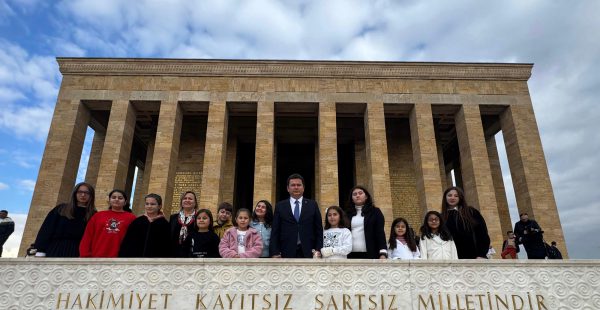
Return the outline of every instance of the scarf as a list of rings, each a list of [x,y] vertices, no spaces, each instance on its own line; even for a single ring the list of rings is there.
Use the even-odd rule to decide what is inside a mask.
[[[195,211],[189,216],[185,216],[184,212],[185,211],[181,210],[178,217],[178,222],[181,226],[179,236],[179,244],[182,244],[185,239],[187,238],[188,234],[188,226],[190,226],[194,222],[196,214]]]

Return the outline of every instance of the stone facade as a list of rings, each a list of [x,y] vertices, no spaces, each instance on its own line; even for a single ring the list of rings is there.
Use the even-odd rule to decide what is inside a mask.
[[[448,177],[453,170],[457,184],[464,187],[469,202],[485,216],[494,246],[499,250],[505,229],[511,227],[493,136],[503,130],[519,210],[527,212],[543,226],[548,240],[556,240],[566,255],[566,248],[527,86],[532,64],[280,61],[58,58],[63,78],[21,247],[21,253],[32,242],[46,213],[58,203],[67,200],[75,181],[87,125],[95,131],[86,179],[96,187],[98,209],[106,209],[106,195],[113,187],[132,191],[135,167],[138,171],[133,200],[135,212],[140,212],[141,197],[149,192],[159,193],[164,199],[166,213],[178,212],[181,192],[195,190],[201,207],[215,210],[219,202],[228,201],[239,207],[251,208],[259,199],[274,201],[286,197],[284,174],[290,171],[299,172],[306,177],[306,197],[315,197],[323,208],[346,203],[351,185],[362,184],[369,189],[386,218],[386,232],[395,216],[407,217],[416,230],[426,210],[440,209],[442,190],[453,183]]]

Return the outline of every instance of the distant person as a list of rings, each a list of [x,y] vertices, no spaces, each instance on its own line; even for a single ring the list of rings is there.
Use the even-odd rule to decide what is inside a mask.
[[[322,257],[328,259],[345,259],[352,250],[352,236],[351,231],[347,228],[346,217],[342,209],[338,206],[331,206],[326,210],[325,219],[325,228],[323,236],[323,246],[321,250]]]
[[[80,257],[79,246],[82,239],[88,223],[92,217],[97,211],[95,205],[95,191],[93,186],[87,183],[83,182],[75,185],[71,194],[69,202],[60,204],[51,210],[47,215],[41,226],[35,241],[36,257]]]
[[[129,226],[120,247],[119,257],[171,257],[172,253],[169,246],[170,224],[165,218],[162,210],[162,199],[160,195],[152,193],[144,196],[144,214],[135,219]]]
[[[196,223],[196,212],[198,205],[196,194],[192,191],[186,191],[181,195],[180,202],[180,208],[179,212],[171,215],[169,220],[171,227],[171,249],[173,257],[189,257],[189,252],[188,239],[190,233],[197,230]]]
[[[299,174],[291,174],[287,180],[287,190],[290,195],[289,199],[279,201],[275,206],[270,248],[270,256],[277,258],[302,258],[321,257],[320,253],[323,243],[323,227],[321,213],[317,202],[303,196],[305,185],[304,178]]]
[[[101,211],[94,214],[87,225],[79,247],[79,252],[81,257],[98,257],[103,258],[114,257],[118,257],[120,246],[129,226],[136,218],[132,213],[125,211],[129,204],[127,195],[123,190],[115,189],[109,193],[109,209],[105,211]]]
[[[547,248],[548,259],[563,259],[562,254],[556,245],[557,245],[556,241],[552,241],[550,246]]]
[[[458,259],[456,247],[451,234],[446,227],[444,222],[440,213],[436,211],[429,211],[425,216],[423,224],[420,229],[421,233],[421,238],[419,246],[422,258],[424,259],[445,260]]]
[[[517,238],[517,242],[524,245],[528,259],[545,259],[546,255],[546,248],[543,239],[543,230],[535,220],[530,220],[527,213],[520,213],[520,221],[515,223],[514,232]]]
[[[270,253],[269,249],[271,236],[273,217],[273,208],[270,202],[266,200],[260,200],[256,205],[252,214],[252,220],[250,226],[257,230],[261,236],[263,243],[263,249],[261,257],[270,257]]]
[[[233,207],[230,203],[226,202],[222,202],[218,207],[217,212],[217,218],[216,225],[214,225],[214,232],[221,238],[223,237],[226,231],[233,227],[232,219]]]
[[[442,216],[448,229],[452,235],[454,242],[456,246],[459,259],[486,259],[490,244],[490,240],[485,220],[478,210],[468,205],[465,200],[463,190],[457,187],[450,187],[443,193],[442,212]]]
[[[190,256],[194,258],[220,258],[219,250],[220,238],[214,233],[213,218],[211,211],[207,209],[201,209],[197,211],[196,221],[197,231],[192,232],[189,238]]]
[[[516,240],[516,237],[513,231],[508,231],[507,234],[507,238],[508,239],[504,240],[502,249],[501,256],[504,259],[515,259],[517,258],[517,254],[520,250]]]
[[[419,251],[414,233],[406,219],[402,218],[396,218],[391,225],[389,242],[388,243],[388,255],[390,259],[400,259],[404,260],[415,259],[420,259],[421,255]]]
[[[6,210],[0,210],[0,257],[2,256],[3,248],[3,246],[9,237],[14,231],[14,221],[9,217],[8,216],[8,211]]]
[[[249,226],[250,222],[251,214],[250,210],[242,208],[237,211],[235,221],[235,226],[226,231],[219,245],[219,252],[222,258],[259,258],[262,252],[262,240],[259,233],[253,228]]]
[[[383,214],[380,209],[375,206],[371,195],[365,187],[361,186],[355,186],[350,191],[346,206],[344,210],[349,219],[353,245],[352,251],[348,256],[349,259],[386,259],[388,254],[387,249],[385,231],[385,220]]]

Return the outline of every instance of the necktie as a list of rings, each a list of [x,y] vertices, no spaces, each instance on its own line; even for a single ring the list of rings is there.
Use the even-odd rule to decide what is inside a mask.
[[[296,221],[299,222],[300,213],[299,206],[299,202],[297,199],[295,202],[294,213],[295,214],[293,214]]]

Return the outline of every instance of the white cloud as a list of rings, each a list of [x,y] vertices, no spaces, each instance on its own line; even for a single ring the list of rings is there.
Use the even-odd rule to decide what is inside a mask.
[[[30,55],[22,47],[4,40],[0,39],[0,101],[3,105],[0,111],[0,129],[12,132],[19,137],[30,137],[40,141],[46,139],[58,90],[59,78],[56,62],[53,57]]]
[[[27,214],[16,214],[10,213],[9,209],[9,217],[11,217],[15,223],[15,230],[11,236],[7,240],[3,247],[2,257],[17,257],[19,248],[23,233],[25,224],[27,218]]]
[[[20,180],[18,181],[18,185],[21,189],[29,192],[33,192],[36,182],[35,180],[25,179],[24,180]]]
[[[0,190],[5,190],[9,188],[9,185],[5,183],[1,182],[0,183]]]

